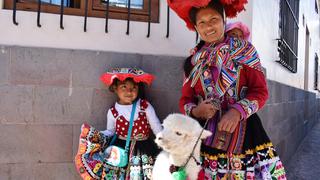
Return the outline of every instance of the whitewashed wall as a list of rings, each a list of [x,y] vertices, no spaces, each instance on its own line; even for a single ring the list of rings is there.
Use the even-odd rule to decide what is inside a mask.
[[[304,71],[305,67],[304,63],[305,55],[305,37],[306,27],[302,25],[302,15],[304,14],[306,23],[308,26],[310,33],[311,43],[309,51],[309,85],[308,90],[313,92],[314,76],[314,54],[317,52],[319,56],[320,43],[319,30],[319,17],[315,10],[315,0],[300,0],[299,25],[299,33],[298,56],[298,73],[292,73],[274,61],[279,60],[277,49],[277,42],[276,40],[279,36],[279,13],[280,9],[279,4],[280,0],[271,0],[267,2],[259,0],[253,2],[252,27],[252,41],[258,50],[261,56],[263,66],[266,67],[268,79],[299,88],[304,90]]]
[[[98,50],[120,52],[166,55],[181,56],[187,56],[189,51],[195,44],[195,33],[186,29],[184,22],[171,11],[170,28],[170,36],[168,40],[166,37],[166,16],[167,5],[166,0],[160,0],[160,23],[151,23],[151,37],[146,39],[147,29],[147,23],[143,22],[136,22],[132,21],[130,25],[130,35],[126,36],[126,21],[120,20],[109,20],[109,34],[104,33],[105,21],[103,18],[88,18],[87,32],[83,32],[84,17],[64,15],[64,25],[65,29],[61,30],[59,26],[59,15],[55,14],[41,13],[41,20],[42,28],[36,27],[36,12],[17,11],[17,20],[20,25],[16,26],[12,23],[12,10],[0,9],[0,18],[1,26],[6,28],[0,28],[0,44],[5,45],[12,45],[40,47]],[[249,4],[246,12],[242,13],[237,19],[231,19],[244,21],[250,28],[251,24],[252,6]],[[3,7],[3,0],[0,0],[0,7]]]
[[[187,30],[183,22],[173,13],[171,13],[170,38],[166,39],[166,23],[167,5],[165,0],[160,0],[160,23],[151,23],[151,37],[146,39],[147,31],[147,22],[137,22],[131,21],[130,28],[130,36],[126,35],[126,21],[122,20],[109,20],[109,33],[105,34],[105,22],[104,18],[88,18],[87,25],[87,32],[83,32],[84,17],[64,15],[64,25],[65,29],[61,30],[59,26],[59,15],[43,13],[41,15],[41,21],[42,27],[38,28],[36,24],[36,12],[17,11],[17,22],[20,24],[17,26],[12,23],[12,11],[0,9],[0,44],[5,45],[18,45],[23,46],[46,47],[60,48],[97,50],[119,52],[153,54],[161,54],[165,55],[184,56],[188,55],[189,49],[194,45],[195,39],[195,34]],[[0,0],[0,7],[3,7],[3,0]]]
[[[109,20],[109,34],[104,33],[105,20],[98,18],[88,18],[87,32],[83,32],[83,24],[84,18],[76,16],[64,16],[64,25],[65,29],[61,30],[59,26],[59,15],[43,13],[41,16],[41,28],[36,27],[36,12],[30,12],[18,11],[17,16],[18,26],[13,25],[12,20],[12,11],[0,9],[0,20],[1,24],[0,33],[0,44],[5,45],[13,45],[37,47],[45,47],[75,49],[82,49],[134,53],[160,55],[187,56],[190,48],[194,47],[195,41],[195,34],[185,28],[184,22],[171,12],[170,38],[166,39],[166,9],[167,5],[165,0],[160,0],[160,23],[152,23],[151,28],[151,37],[146,39],[147,29],[147,23],[132,21],[130,27],[130,35],[126,36],[126,21],[120,20]],[[276,40],[279,36],[279,4],[280,0],[271,0],[267,2],[260,0],[255,1],[249,1],[246,7],[246,11],[240,14],[239,18],[228,20],[233,21],[239,20],[247,24],[252,33],[251,38],[252,42],[256,47],[261,57],[262,65],[267,69],[267,78],[288,85],[303,89],[304,85],[305,30],[306,26],[302,26],[302,15],[305,14],[305,20],[310,32],[311,42],[309,53],[309,86],[308,90],[313,91],[314,73],[314,58],[316,51],[320,56],[319,49],[320,40],[319,31],[319,16],[315,13],[314,6],[315,0],[306,0],[300,1],[299,26],[299,32],[298,73],[291,73],[275,61],[279,59],[277,49],[277,42]],[[0,0],[1,8],[4,1]]]

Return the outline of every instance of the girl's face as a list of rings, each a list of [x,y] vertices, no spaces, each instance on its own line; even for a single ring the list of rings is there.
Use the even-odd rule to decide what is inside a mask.
[[[224,36],[224,23],[223,18],[217,11],[209,7],[207,8],[200,9],[196,15],[196,21],[195,28],[199,34],[202,40],[209,43],[215,43],[223,40]]]
[[[243,33],[240,29],[236,28],[233,29],[227,32],[227,35],[231,37],[234,37],[239,39],[243,39],[244,37],[243,38]]]
[[[117,103],[124,105],[128,105],[132,104],[135,99],[136,99],[138,95],[138,91],[139,89],[137,84],[131,80],[124,80],[126,81],[118,82],[118,84],[115,88],[114,91],[117,95],[119,99],[119,102]]]

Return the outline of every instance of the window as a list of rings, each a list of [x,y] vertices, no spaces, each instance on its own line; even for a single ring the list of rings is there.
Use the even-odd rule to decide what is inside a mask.
[[[298,27],[299,21],[298,23],[299,15],[299,0],[281,0],[280,3],[280,21],[279,25],[280,31],[280,37],[278,40],[278,48],[279,56],[280,60],[277,61],[285,67],[292,72],[296,73],[297,71],[297,59],[298,37],[298,33],[299,25]]]
[[[86,0],[45,0],[41,0],[41,12],[60,14],[60,6],[62,1],[64,6],[64,15],[70,15],[85,16],[85,6]],[[139,21],[148,21],[149,15],[149,2],[151,6],[151,22],[155,23],[159,22],[159,0],[131,0],[130,5],[130,20]],[[108,17],[114,19],[127,19],[128,15],[128,0],[109,0],[109,13]],[[99,17],[104,18],[106,15],[105,11],[107,7],[107,0],[103,1],[99,0],[88,0],[88,16],[93,17]],[[17,0],[17,10],[33,11],[37,11],[38,5],[38,0]],[[5,9],[13,9],[13,0],[4,0],[4,5]]]

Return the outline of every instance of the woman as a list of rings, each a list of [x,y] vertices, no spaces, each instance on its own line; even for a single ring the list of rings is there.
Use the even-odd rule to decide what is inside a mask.
[[[229,0],[197,0],[168,0],[169,6],[186,22],[189,29],[196,30],[199,34],[202,40],[197,46],[194,54],[187,59],[184,65],[185,75],[185,80],[182,89],[182,96],[179,103],[180,109],[182,112],[199,120],[213,135],[205,140],[202,144],[201,150],[203,171],[199,175],[199,179],[286,179],[285,172],[281,162],[275,151],[273,146],[263,128],[260,120],[256,113],[265,103],[268,97],[268,92],[265,77],[262,71],[259,57],[254,47],[248,42],[244,40],[236,39],[224,35],[226,16],[230,17],[234,16],[239,12],[244,9],[245,0],[234,1],[228,5]]]

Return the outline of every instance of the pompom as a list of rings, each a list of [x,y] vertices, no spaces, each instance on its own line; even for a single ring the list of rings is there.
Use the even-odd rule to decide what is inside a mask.
[[[175,11],[178,16],[186,22],[186,26],[191,30],[195,31],[194,27],[189,18],[189,12],[192,7],[196,7],[198,8],[207,6],[211,0],[167,0],[168,6],[174,11]],[[220,2],[224,7],[226,15],[226,17],[231,18],[233,18],[237,16],[237,14],[246,9],[244,7],[247,2],[247,0],[219,0]]]

